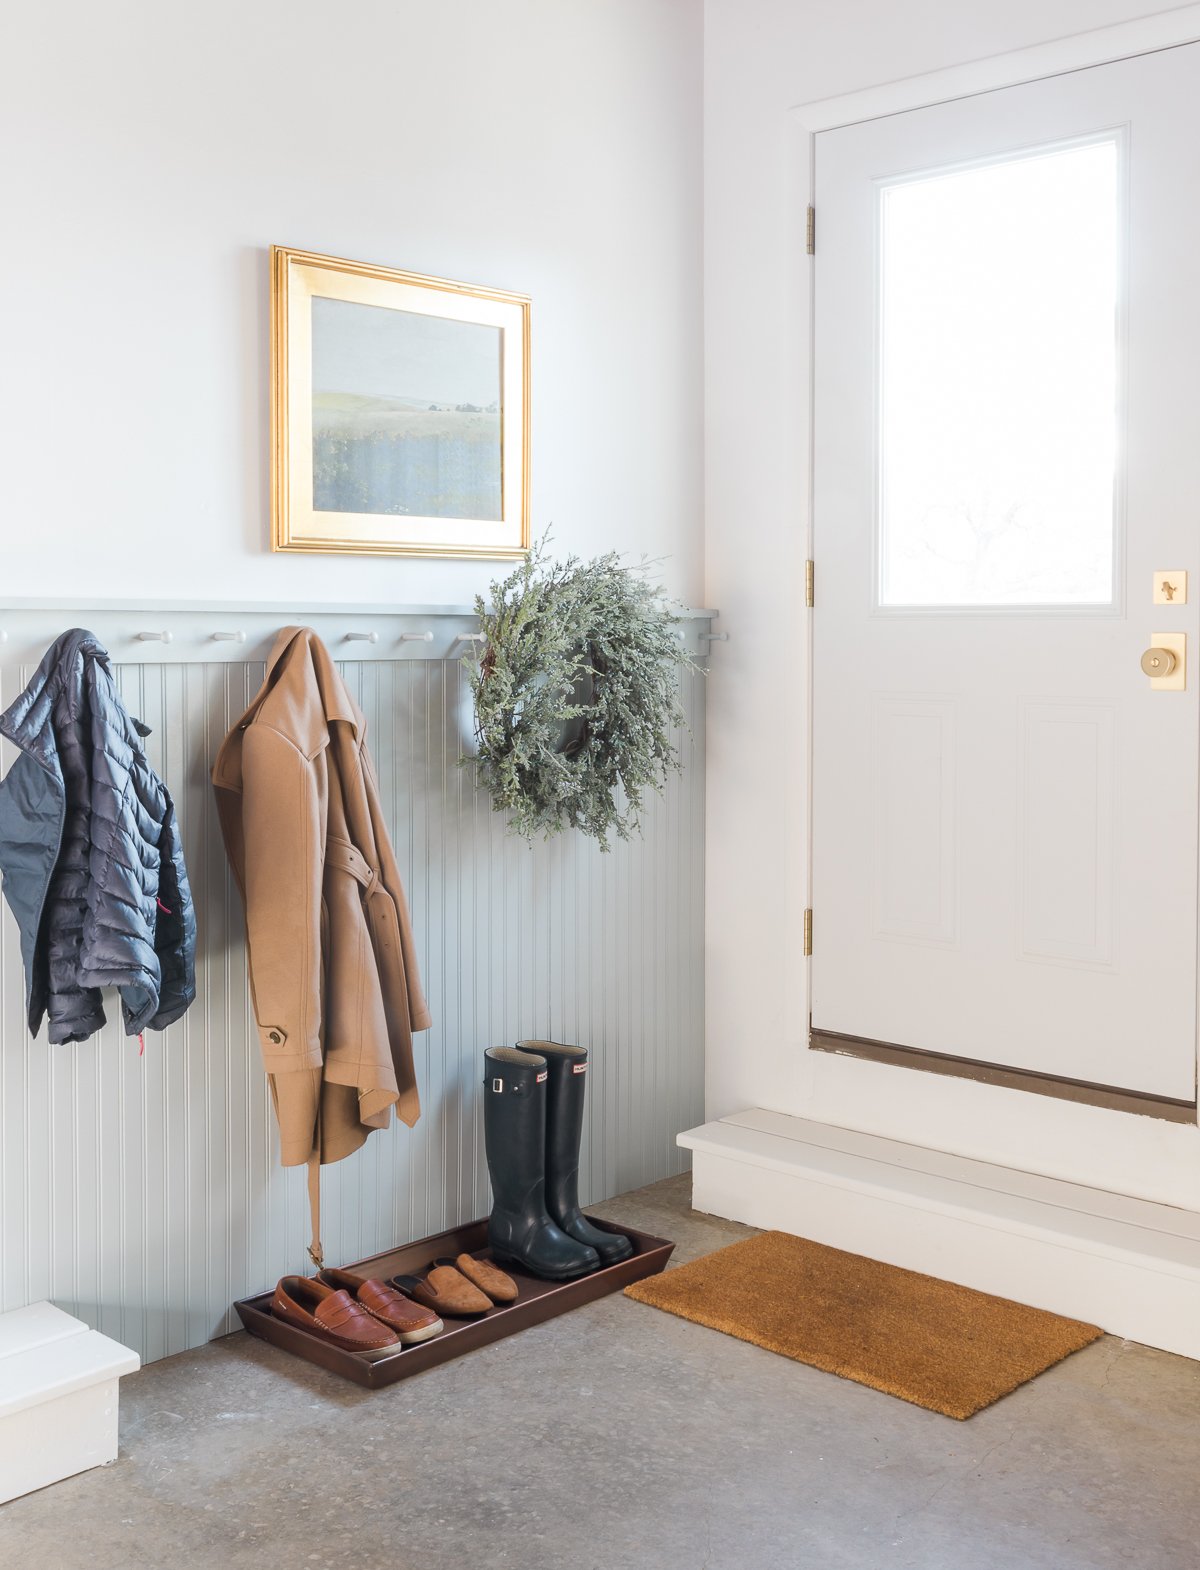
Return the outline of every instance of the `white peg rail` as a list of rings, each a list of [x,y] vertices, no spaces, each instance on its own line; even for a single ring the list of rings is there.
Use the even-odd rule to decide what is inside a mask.
[[[299,610],[286,604],[177,602],[165,609],[161,601],[96,602],[88,608],[52,600],[0,600],[0,641],[4,662],[38,660],[47,645],[62,631],[79,624],[94,632],[117,661],[138,663],[240,661],[266,658],[279,627],[295,624],[313,626],[336,656],[366,660],[461,658],[482,636],[474,609],[468,606],[387,606],[325,603]],[[686,610],[679,631],[681,648],[698,657],[706,652],[710,638],[723,639],[728,635],[710,633],[715,610]]]

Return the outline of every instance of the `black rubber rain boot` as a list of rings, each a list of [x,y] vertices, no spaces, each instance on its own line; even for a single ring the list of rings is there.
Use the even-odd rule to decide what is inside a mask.
[[[546,1059],[501,1046],[485,1051],[485,1144],[494,1200],[488,1227],[488,1243],[496,1258],[513,1262],[534,1275],[548,1280],[563,1280],[598,1269],[601,1261],[595,1249],[563,1233],[547,1213],[545,1193],[546,1097],[548,1078]]]
[[[547,1066],[546,1203],[551,1217],[566,1234],[596,1251],[603,1266],[615,1264],[633,1255],[633,1245],[625,1235],[598,1229],[583,1216],[578,1203],[578,1178],[588,1057],[587,1048],[546,1041],[517,1042],[518,1052],[544,1058]]]

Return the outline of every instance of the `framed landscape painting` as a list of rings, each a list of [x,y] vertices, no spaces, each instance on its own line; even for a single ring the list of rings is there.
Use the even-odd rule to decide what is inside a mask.
[[[276,551],[356,552],[515,558],[529,546],[529,297],[280,247],[272,247],[272,544]]]

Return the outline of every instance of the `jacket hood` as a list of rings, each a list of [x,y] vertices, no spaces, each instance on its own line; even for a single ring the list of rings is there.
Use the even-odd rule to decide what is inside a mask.
[[[66,693],[71,714],[77,713],[82,700],[85,665],[90,660],[98,660],[109,671],[109,655],[97,637],[86,629],[74,628],[61,635],[47,650],[26,688],[0,717],[0,733],[34,758],[51,773],[57,775],[60,768],[52,727],[52,717],[59,694]]]

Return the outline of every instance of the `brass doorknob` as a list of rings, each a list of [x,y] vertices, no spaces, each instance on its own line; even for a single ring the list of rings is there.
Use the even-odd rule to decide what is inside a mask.
[[[1171,650],[1159,647],[1152,647],[1144,652],[1140,662],[1143,672],[1149,677],[1164,677],[1170,675],[1175,669],[1178,662],[1176,654]]]

